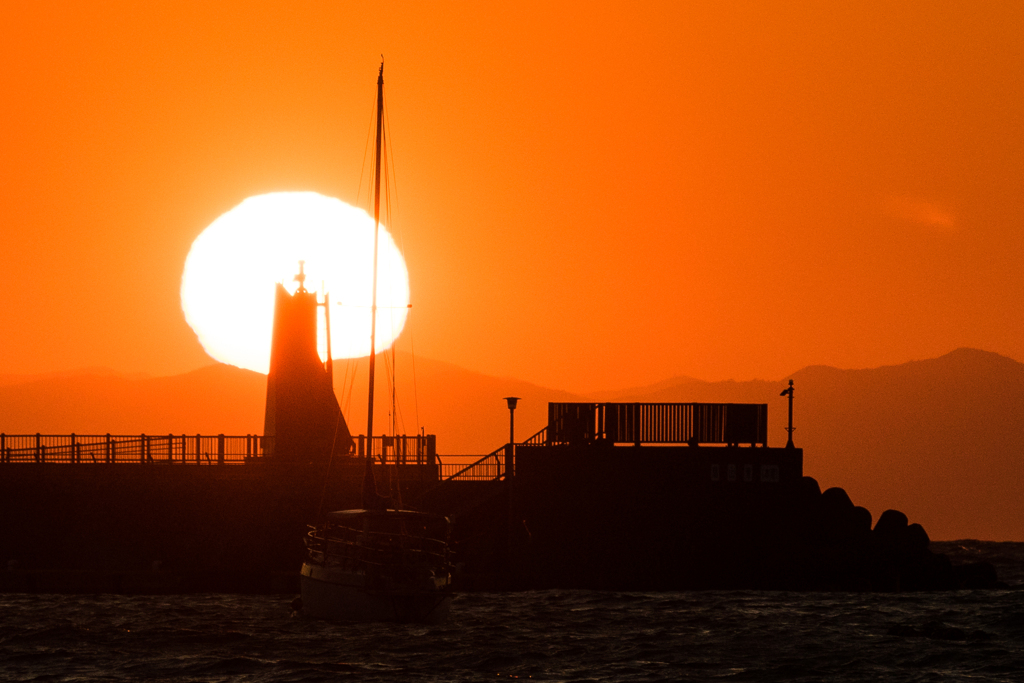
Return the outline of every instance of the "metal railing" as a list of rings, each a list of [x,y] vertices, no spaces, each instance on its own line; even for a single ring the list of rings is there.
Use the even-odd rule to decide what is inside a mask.
[[[239,464],[255,458],[262,458],[271,453],[272,437],[257,435],[152,435],[148,434],[126,435],[47,435],[38,434],[0,434],[0,464],[15,463],[65,463],[80,464],[146,463]],[[397,436],[376,436],[369,442],[376,462],[392,465],[437,465],[435,435]],[[355,436],[357,456],[365,455],[367,441],[366,436]]]
[[[602,440],[613,443],[652,444],[686,443],[693,444],[756,444],[767,445],[767,404],[660,403],[549,403],[547,441],[552,444],[585,443]]]
[[[132,463],[223,464],[240,464],[255,458],[261,458],[270,438],[257,435],[232,436],[224,435],[149,435],[145,434],[133,435],[45,435],[37,433],[29,435],[0,434],[0,463],[44,463],[97,464]]]
[[[371,453],[377,463],[406,465],[407,464],[432,465],[437,463],[436,446],[436,435],[396,435],[394,436],[374,436],[370,441]],[[358,435],[353,437],[356,446],[355,455],[363,458],[366,454],[367,440],[365,435]]]
[[[535,434],[521,443],[521,445],[546,445],[548,437],[547,436],[548,428],[544,427]]]
[[[499,447],[490,453],[467,465],[457,464],[441,464],[441,481],[487,481],[504,478],[506,474],[505,465],[507,444]],[[544,445],[546,441],[547,428],[545,427],[532,436],[516,445]]]
[[[451,481],[488,481],[504,477],[505,445],[482,457],[469,465],[453,464],[440,464],[442,482]]]

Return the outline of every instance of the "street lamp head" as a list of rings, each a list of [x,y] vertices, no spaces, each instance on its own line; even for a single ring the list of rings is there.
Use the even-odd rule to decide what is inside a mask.
[[[515,410],[517,403],[520,398],[518,397],[505,397],[509,410]]]

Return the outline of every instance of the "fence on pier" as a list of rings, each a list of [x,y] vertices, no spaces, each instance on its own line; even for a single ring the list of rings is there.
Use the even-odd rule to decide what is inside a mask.
[[[167,463],[209,465],[243,464],[263,458],[273,438],[254,434],[240,435],[137,434],[133,435],[47,435],[37,434],[0,434],[0,464],[30,463],[41,464],[68,464]],[[378,463],[403,465],[437,465],[435,435],[394,436],[376,436],[369,440],[371,452]],[[365,456],[368,439],[361,435],[356,437],[356,456]]]
[[[29,435],[0,434],[0,464],[23,463],[111,464],[118,463],[169,463],[206,465],[219,464],[239,464],[262,457],[270,438],[257,435],[149,435],[145,434],[127,435],[45,435],[37,433]]]
[[[401,435],[389,436],[373,436],[371,440],[371,453],[377,463],[407,465],[405,464],[432,465],[437,464],[436,443],[436,435]],[[353,437],[355,444],[355,456],[360,457],[365,456],[366,452],[367,439],[365,435],[358,435]]]
[[[548,403],[547,444],[579,444],[599,441],[639,445],[644,444],[746,444],[767,446],[767,404],[667,403]]]

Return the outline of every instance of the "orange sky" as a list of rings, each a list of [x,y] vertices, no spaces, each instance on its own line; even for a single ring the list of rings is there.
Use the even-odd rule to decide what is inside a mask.
[[[683,373],[705,379],[779,378],[810,363],[866,367],[940,355],[958,346],[974,346],[1024,360],[1024,4],[1008,2],[916,3],[534,3],[429,3],[247,2],[58,3],[7,7],[0,29],[0,226],[4,248],[0,373],[30,373],[90,366],[156,374],[184,372],[209,362],[179,309],[180,276],[190,243],[212,220],[250,195],[277,190],[313,190],[355,202],[371,114],[379,54],[386,54],[388,106],[397,184],[397,235],[407,254],[414,310],[409,323],[417,354],[573,391],[632,386]]]

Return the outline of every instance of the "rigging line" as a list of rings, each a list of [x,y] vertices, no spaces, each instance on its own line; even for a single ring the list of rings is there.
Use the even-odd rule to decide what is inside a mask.
[[[348,412],[351,405],[351,389],[355,383],[356,373],[358,369],[358,364],[354,363],[352,359],[346,359],[345,368],[345,375],[341,390],[342,404],[342,408],[343,412]]]
[[[396,409],[396,413],[398,418],[398,422],[400,433],[404,434],[408,434],[404,419],[404,413],[399,403]]]
[[[418,406],[418,389],[416,373],[416,357],[414,349],[413,336],[413,332],[407,317],[407,327],[409,327],[409,337],[413,383],[414,406],[415,414],[415,422],[417,433],[419,433],[421,425],[420,420]],[[411,317],[411,313],[408,315]]]
[[[360,198],[363,178],[366,167],[369,154],[369,142],[372,137],[373,127],[375,116],[376,99],[375,97],[374,104],[371,108],[371,114],[366,137],[366,143],[364,149],[364,155],[358,184],[356,192],[356,204],[360,204]],[[368,182],[368,197],[370,193],[370,185]],[[371,173],[372,176],[372,168]]]
[[[349,387],[347,396],[345,400],[346,404],[346,411],[351,407],[351,402],[352,392],[355,386],[356,382],[356,378],[358,370],[358,364],[356,363],[354,367],[351,383]]]
[[[396,387],[397,379],[395,371],[394,355],[393,352],[394,347],[392,344],[391,379],[391,405],[390,409],[392,434],[397,434],[396,394]]]
[[[398,221],[392,212],[392,189],[394,189],[394,195],[395,213],[397,213],[397,184],[395,180],[393,150],[392,146],[387,146],[385,150],[387,154],[386,159],[390,158],[390,162],[384,170],[388,181],[386,185],[386,209],[391,220]],[[392,410],[396,433],[400,424],[404,423],[400,418],[399,405],[397,398],[397,345],[394,341],[391,346],[393,370],[395,375],[392,397]],[[404,245],[404,234],[396,229],[393,222],[393,236],[397,233],[399,244]],[[395,319],[395,311],[393,307],[389,312],[392,332],[396,328]],[[385,109],[385,121],[390,130],[389,121],[387,117],[387,109]],[[404,248],[400,248],[400,253],[404,254]],[[395,187],[391,188],[394,183]]]
[[[388,137],[390,137],[391,133],[390,129],[389,112],[387,108],[385,108],[384,115],[384,121]],[[397,182],[397,177],[396,175],[391,178],[393,180],[396,198],[395,206],[396,214],[401,210],[397,200],[398,193]],[[387,154],[390,155],[390,168],[393,170],[395,166],[393,154],[393,150],[389,145],[385,149]]]
[[[339,407],[336,421],[327,468],[325,476],[318,508],[317,519],[317,527],[321,524],[323,520],[322,515],[327,486],[331,469],[333,462],[334,453],[336,445],[338,433],[342,417],[342,413]]]
[[[397,500],[398,508],[402,509],[401,484],[398,467],[397,428],[397,395],[395,366],[396,362],[394,342],[392,340],[390,364],[386,350],[383,354],[390,378],[392,404],[391,408],[392,436],[392,448],[395,465],[394,478],[391,469],[387,468],[389,496],[393,496],[393,500]],[[394,236],[395,227],[392,220],[393,218],[391,200],[391,169],[393,165],[393,152],[389,147],[390,128],[386,103],[386,94],[382,87],[381,98],[381,116],[384,120],[384,134],[381,141],[384,153],[381,162],[382,168],[375,170],[384,172],[384,200],[385,222],[390,228],[390,232]],[[394,329],[394,311],[390,310],[389,315],[392,333]],[[382,441],[382,461],[385,461],[384,454]],[[389,280],[389,294],[393,294],[390,285]],[[394,495],[397,489],[397,496]]]
[[[395,350],[394,344],[391,348],[392,352],[390,359],[385,351],[383,355],[386,369],[392,390],[391,394],[392,398],[391,414],[392,416],[392,434],[400,434],[399,428],[402,423],[401,418],[401,409],[396,400],[397,390],[397,378]]]
[[[397,391],[393,394],[392,407],[392,412],[393,424],[392,426],[393,434],[407,434],[404,420],[404,413],[401,406],[401,403],[396,401],[394,397],[397,395]],[[385,353],[385,366],[389,374],[393,387],[397,387],[396,355],[395,348],[393,345],[392,350],[392,355],[389,360]]]
[[[384,191],[384,206],[385,220],[390,229],[390,233],[394,236],[396,228],[392,220],[391,185],[392,181],[393,153],[389,140],[390,132],[386,94],[386,90],[382,93],[383,101],[383,114],[385,133],[382,138],[383,158],[381,162],[384,179],[383,187]],[[391,353],[390,366],[390,385],[391,407],[390,414],[392,435],[397,434],[397,378],[395,370],[394,339],[390,346]],[[390,329],[393,335],[395,327],[393,306],[389,312]],[[389,299],[393,300],[394,292],[392,288],[393,280],[389,278],[387,283]],[[387,366],[387,350],[385,350],[384,357]]]
[[[384,356],[386,369],[390,383],[391,407],[390,416],[391,414],[391,427],[393,435],[397,434],[396,415],[395,390],[397,379],[393,353],[390,359],[385,351]]]
[[[397,240],[400,253],[405,254],[404,243],[404,233],[397,230],[391,219],[391,185],[394,184],[395,194],[395,208],[396,220],[400,209],[398,197],[397,174],[394,170],[396,168],[394,160],[393,149],[390,145],[385,145],[385,163],[390,158],[390,164],[385,165],[385,174],[389,181],[385,184],[386,200],[386,209],[389,220],[389,225],[392,225],[391,234]],[[415,369],[415,355],[412,340],[412,331],[407,313],[406,324],[409,328],[410,346],[410,352],[412,356],[413,378],[413,389],[415,412],[415,421],[418,434],[420,425],[418,405],[418,386]],[[388,139],[391,135],[389,111],[386,105],[384,111],[384,122]],[[385,105],[387,95],[385,89]],[[392,320],[392,330],[394,325]]]
[[[390,365],[390,360],[385,350],[381,355],[384,365],[384,370],[389,387],[393,386],[394,379],[392,369]],[[390,396],[390,390],[389,393]]]
[[[397,403],[397,361],[395,353],[395,345],[393,342],[391,346],[392,363],[392,413],[393,433],[397,433],[398,424]]]

